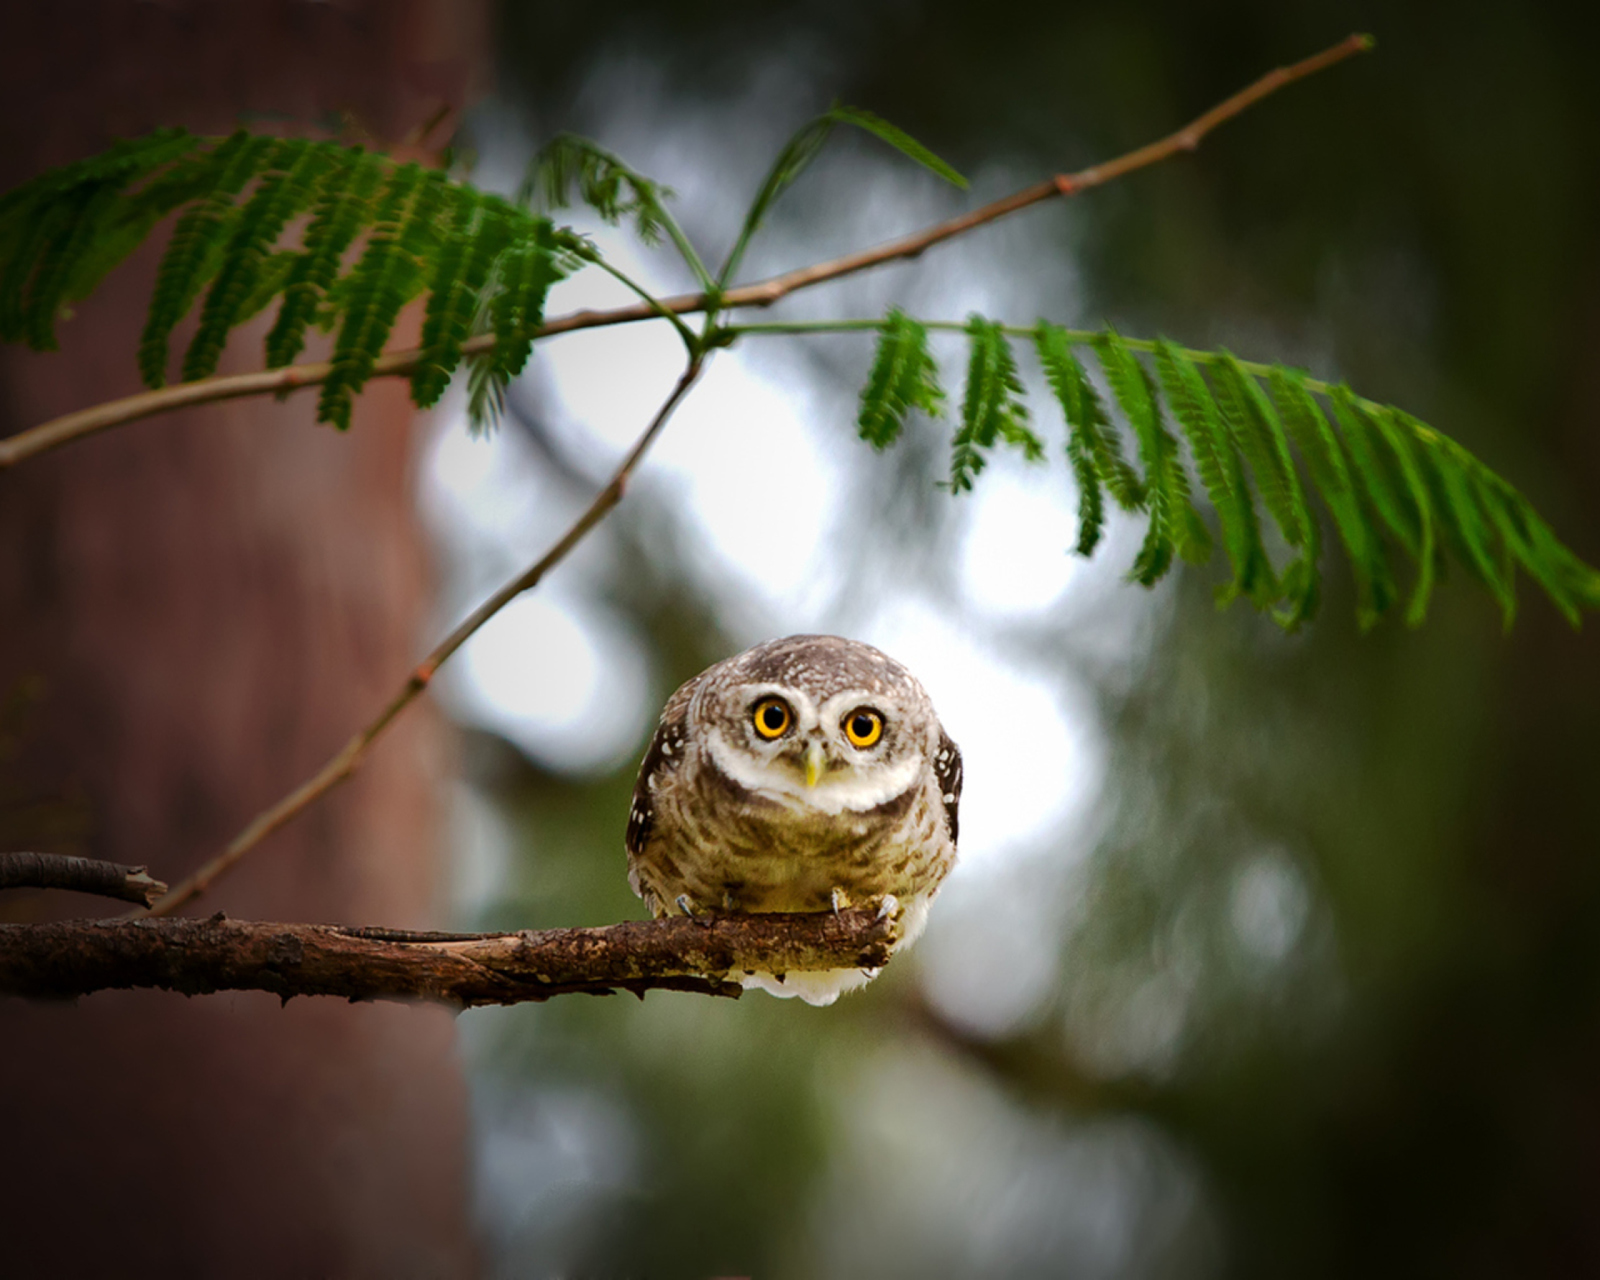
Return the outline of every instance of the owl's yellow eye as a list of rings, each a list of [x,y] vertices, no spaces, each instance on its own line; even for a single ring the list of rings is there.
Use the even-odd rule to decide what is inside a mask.
[[[881,737],[884,725],[882,716],[876,711],[866,708],[861,708],[852,713],[843,720],[843,727],[847,738],[853,746],[864,749],[873,746]]]
[[[769,697],[756,704],[753,713],[753,723],[758,734],[765,739],[772,740],[782,735],[791,725],[791,714],[788,706],[781,698]]]

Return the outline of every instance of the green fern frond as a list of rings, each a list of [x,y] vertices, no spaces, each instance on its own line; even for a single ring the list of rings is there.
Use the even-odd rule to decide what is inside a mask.
[[[550,284],[599,256],[589,244],[538,216],[430,170],[331,142],[249,135],[207,139],[168,129],[45,174],[0,198],[0,338],[46,349],[54,345],[54,323],[64,303],[83,297],[169,214],[179,214],[161,261],[137,354],[142,379],[153,387],[165,380],[171,334],[200,299],[198,322],[181,364],[185,381],[212,375],[233,329],[277,302],[277,313],[266,340],[267,365],[279,368],[301,355],[310,324],[336,334],[333,371],[318,406],[325,420],[347,424],[351,397],[365,384],[404,304],[424,292],[430,295],[413,389],[419,405],[435,403],[461,360],[463,340],[479,315],[492,319],[499,350],[492,359],[501,380],[523,368]],[[309,213],[296,247],[290,228]]]
[[[1210,538],[1191,502],[1187,476],[1182,466],[1177,442],[1162,422],[1159,391],[1148,373],[1118,333],[1108,329],[1094,344],[1112,393],[1135,434],[1144,475],[1144,487],[1150,519],[1146,539],[1130,572],[1133,579],[1149,587],[1168,571],[1174,552],[1191,563],[1203,563],[1210,553]]]
[[[266,176],[240,210],[220,266],[203,305],[199,325],[185,357],[181,376],[186,382],[213,374],[231,329],[239,323],[244,306],[255,294],[263,268],[288,221],[302,213],[319,194],[321,180],[336,162],[330,150],[303,139],[287,139],[279,143],[266,167]]]
[[[344,430],[349,426],[353,398],[365,384],[403,305],[421,289],[423,271],[417,251],[426,248],[423,224],[442,199],[443,175],[411,163],[394,170],[380,198],[374,227],[364,251],[350,275],[350,294],[334,349],[332,373],[322,386],[316,419]]]
[[[306,330],[338,275],[343,256],[364,227],[368,225],[375,211],[373,203],[386,172],[381,158],[353,148],[345,153],[325,180],[299,253],[286,281],[282,306],[266,341],[267,367],[281,367],[293,361],[304,347]]]
[[[965,190],[968,184],[965,178],[921,143],[884,119],[861,109],[836,104],[826,112],[800,128],[782,148],[748,208],[740,233],[718,276],[718,284],[725,287],[732,279],[742,261],[747,246],[773,206],[788,187],[792,185],[817,156],[835,128],[841,124],[863,129],[950,183]]]
[[[1329,510],[1351,564],[1357,595],[1358,622],[1364,631],[1375,623],[1394,598],[1394,586],[1379,534],[1369,522],[1358,493],[1352,486],[1343,447],[1304,381],[1303,374],[1275,365],[1268,376],[1272,399],[1307,465],[1314,485]]]
[[[485,196],[470,200],[458,199],[453,235],[440,256],[433,280],[422,334],[423,356],[412,378],[413,401],[423,408],[437,403],[461,357],[462,344],[472,326],[494,263],[509,239],[512,209],[496,196]]]
[[[55,348],[54,321],[62,304],[85,295],[80,285],[87,268],[96,281],[132,249],[132,243],[114,258],[107,258],[107,241],[117,242],[117,229],[112,223],[120,190],[171,163],[198,145],[199,140],[181,130],[165,129],[142,138],[118,143],[103,153],[48,172],[0,197],[0,341],[24,341],[39,351]]]
[[[1035,346],[1046,378],[1059,403],[1069,430],[1069,448],[1081,452],[1092,466],[1093,474],[1123,510],[1132,512],[1144,509],[1145,495],[1137,473],[1122,454],[1119,438],[1098,394],[1073,353],[1071,339],[1063,328],[1041,320],[1034,330]]]
[[[224,247],[238,213],[234,200],[279,146],[279,139],[253,136],[237,132],[210,153],[211,180],[204,195],[180,219],[161,262],[138,353],[140,371],[146,385],[153,388],[165,384],[170,332],[188,311],[199,292],[221,267]]]
[[[1031,462],[1044,459],[1043,441],[1027,426],[1028,410],[1022,399],[1024,389],[1003,326],[974,313],[964,327],[969,339],[969,357],[961,421],[953,439],[949,487],[953,493],[971,490],[973,478],[985,467],[987,451],[1002,442],[1018,447]]]
[[[1273,519],[1286,546],[1299,553],[1281,572],[1279,584],[1285,607],[1274,612],[1275,620],[1287,630],[1294,630],[1314,617],[1320,603],[1320,530],[1292,457],[1287,434],[1276,412],[1254,377],[1231,353],[1222,352],[1209,369],[1222,417],[1237,448],[1247,463],[1263,505]]]
[[[495,362],[488,353],[477,353],[468,360],[468,429],[471,437],[480,438],[491,432],[504,413],[508,380],[497,368]]]
[[[1225,550],[1233,569],[1233,581],[1218,593],[1218,604],[1225,605],[1241,593],[1262,608],[1278,598],[1280,589],[1262,543],[1254,504],[1234,440],[1223,421],[1221,411],[1197,366],[1184,352],[1162,339],[1157,344],[1157,373],[1171,409],[1190,442],[1198,472],[1221,526]]]
[[[915,408],[934,418],[943,414],[944,393],[938,381],[938,367],[929,350],[927,328],[897,308],[891,308],[882,324],[879,341],[868,380],[861,393],[857,423],[860,437],[879,450],[893,443],[903,429],[907,416]]]
[[[920,142],[890,122],[864,109],[836,104],[824,117],[834,123],[852,126],[870,134],[952,185],[964,190],[968,188],[968,182],[958,171]]]
[[[518,204],[537,203],[548,209],[568,208],[575,198],[596,211],[606,222],[616,225],[631,217],[637,236],[648,245],[659,244],[671,220],[664,203],[675,194],[670,188],[635,171],[618,157],[588,139],[572,134],[559,134],[539,150],[530,166],[518,195]]]
[[[491,361],[493,372],[502,382],[520,373],[529,358],[532,343],[531,334],[542,322],[546,297],[550,288],[578,265],[562,256],[555,228],[547,219],[539,218],[518,228],[500,261],[498,287],[490,302],[491,323],[496,339]]]

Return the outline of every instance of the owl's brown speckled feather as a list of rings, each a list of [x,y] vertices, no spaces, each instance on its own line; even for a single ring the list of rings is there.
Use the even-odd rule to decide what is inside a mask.
[[[904,667],[868,645],[832,636],[794,636],[757,646],[711,667],[681,687],[669,700],[641,768],[626,829],[630,884],[656,916],[673,912],[817,911],[894,899],[901,905],[903,944],[920,933],[930,900],[955,862],[961,777],[960,752],[942,728],[925,691]],[[871,977],[871,971],[847,970],[824,975],[753,975],[748,984],[822,1003]],[[768,736],[754,722],[756,708],[776,699],[786,708],[784,731]],[[859,713],[878,718],[880,737],[865,746],[847,728]]]

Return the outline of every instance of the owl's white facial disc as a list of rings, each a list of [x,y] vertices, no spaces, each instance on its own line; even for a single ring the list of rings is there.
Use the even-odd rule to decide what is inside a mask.
[[[920,744],[903,730],[900,700],[858,689],[835,693],[818,706],[800,689],[762,682],[730,689],[717,724],[707,725],[706,739],[712,764],[729,779],[748,790],[793,806],[830,815],[870,810],[901,795],[918,780],[925,759]],[[858,749],[847,738],[843,723],[862,707],[881,715],[884,729],[877,743]],[[754,726],[754,712],[766,699],[781,698],[790,711],[790,724],[778,737],[769,740]],[[823,766],[813,785],[807,781],[806,756],[820,751]]]

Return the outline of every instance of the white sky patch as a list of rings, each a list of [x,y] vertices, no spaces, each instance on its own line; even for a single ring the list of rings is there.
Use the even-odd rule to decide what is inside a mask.
[[[1104,775],[1103,751],[1088,706],[1065,707],[1061,689],[973,639],[955,623],[920,601],[904,600],[877,617],[860,635],[907,666],[928,689],[944,726],[962,749],[965,774],[961,813],[961,855],[964,862],[981,860],[1082,819]]]
[[[975,608],[1000,617],[1013,617],[1045,610],[1063,596],[1076,566],[1070,550],[1075,540],[1075,504],[1059,465],[1033,465],[1006,459],[982,474],[967,499],[972,505],[962,549],[961,582],[964,596]]]
[[[677,504],[745,589],[773,607],[807,613],[833,584],[822,554],[840,484],[810,425],[818,412],[810,388],[798,377],[779,380],[741,352],[717,352],[654,447],[641,473],[641,483],[671,483]],[[649,422],[684,367],[683,343],[666,324],[652,323],[573,333],[541,347],[542,370],[568,419],[606,452],[605,463],[614,463]],[[550,310],[618,305],[627,301],[616,281],[591,268],[563,285]],[[648,263],[628,262],[625,270],[648,281]],[[606,251],[625,261],[628,249],[624,241]]]
[[[464,646],[444,689],[454,715],[499,733],[547,766],[569,772],[612,767],[632,748],[655,711],[648,704],[650,682],[637,645],[631,642],[620,619],[605,616],[598,606],[564,599],[554,594],[529,593],[511,602]]]

